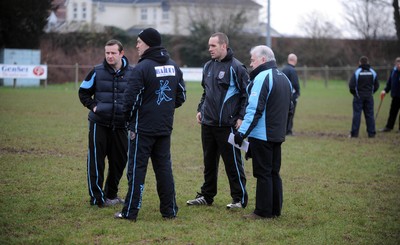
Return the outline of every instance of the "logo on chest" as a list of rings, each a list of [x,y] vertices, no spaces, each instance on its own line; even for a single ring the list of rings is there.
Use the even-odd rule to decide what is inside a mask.
[[[221,79],[224,77],[225,73],[225,71],[220,71],[218,75],[218,78]]]

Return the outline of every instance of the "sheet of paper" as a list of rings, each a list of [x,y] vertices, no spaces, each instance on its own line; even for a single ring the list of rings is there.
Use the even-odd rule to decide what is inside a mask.
[[[234,134],[232,133],[230,133],[228,140],[228,142],[237,148],[245,151],[246,152],[248,151],[249,143],[248,141],[244,140],[241,146],[240,146],[236,144],[235,145],[234,138]]]

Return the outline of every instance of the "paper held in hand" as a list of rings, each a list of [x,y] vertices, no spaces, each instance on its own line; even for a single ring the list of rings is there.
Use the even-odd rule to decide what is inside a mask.
[[[228,140],[228,142],[237,148],[245,151],[246,152],[248,151],[249,143],[248,141],[244,140],[241,146],[240,146],[236,144],[235,145],[234,138],[234,134],[232,133],[230,133]]]

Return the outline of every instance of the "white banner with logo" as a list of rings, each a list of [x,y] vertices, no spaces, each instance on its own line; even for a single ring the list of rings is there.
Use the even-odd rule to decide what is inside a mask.
[[[47,79],[47,65],[16,65],[0,64],[0,78],[30,78],[43,79]]]

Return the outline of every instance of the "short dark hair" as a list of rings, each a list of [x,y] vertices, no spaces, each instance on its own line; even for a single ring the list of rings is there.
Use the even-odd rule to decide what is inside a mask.
[[[221,32],[217,32],[213,34],[212,33],[211,37],[218,37],[219,43],[219,44],[223,44],[224,42],[228,47],[229,45],[229,40],[226,34]]]
[[[369,63],[368,57],[364,56],[361,56],[359,60],[359,61],[361,65],[365,65]]]
[[[117,40],[113,39],[112,39],[108,41],[107,42],[105,46],[109,46],[118,45],[118,49],[120,53],[123,49],[123,46],[121,42]]]

